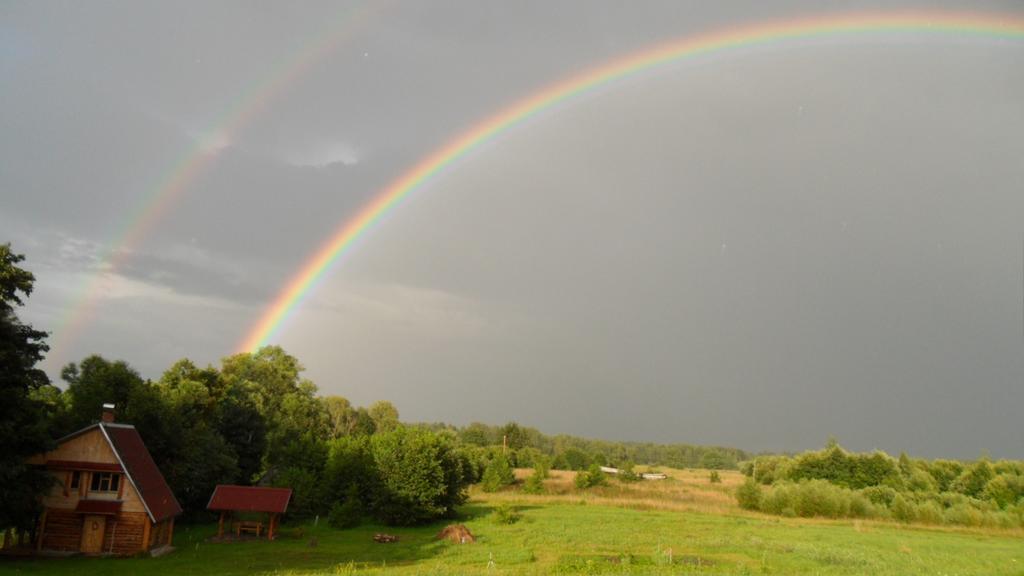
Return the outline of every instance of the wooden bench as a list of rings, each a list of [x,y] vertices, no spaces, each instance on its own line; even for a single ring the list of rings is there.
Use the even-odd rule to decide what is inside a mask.
[[[262,522],[254,521],[239,521],[236,525],[236,536],[240,537],[242,532],[254,533],[259,539],[263,526]]]

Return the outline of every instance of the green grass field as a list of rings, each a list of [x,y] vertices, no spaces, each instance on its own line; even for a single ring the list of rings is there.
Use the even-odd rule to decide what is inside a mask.
[[[367,526],[341,531],[292,522],[277,541],[216,544],[205,542],[215,531],[215,525],[180,526],[175,535],[176,552],[160,558],[97,559],[87,558],[0,560],[0,574],[64,574],[76,576],[123,574],[371,574],[385,571],[400,574],[538,574],[561,573],[635,574],[873,574],[1024,575],[1024,534],[1018,532],[959,530],[867,522],[786,519],[741,512],[728,498],[728,490],[739,481],[738,473],[723,474],[723,485],[707,484],[705,472],[669,471],[673,478],[662,483],[618,484],[586,494],[574,493],[568,486],[571,476],[563,472],[547,483],[552,495],[527,497],[514,490],[493,495],[474,492],[460,519],[478,539],[477,543],[460,545],[434,539],[446,522],[415,528]],[[514,525],[498,524],[491,516],[491,509],[503,502],[515,503],[523,516]],[[376,544],[372,538],[377,531],[400,536],[398,543]]]

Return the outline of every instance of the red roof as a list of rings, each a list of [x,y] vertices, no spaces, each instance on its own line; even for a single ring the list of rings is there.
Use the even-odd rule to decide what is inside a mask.
[[[210,510],[242,511],[251,512],[285,513],[293,491],[289,488],[250,487],[231,485],[217,485],[207,507]]]
[[[181,513],[182,509],[177,501],[134,426],[120,424],[100,423],[99,425],[110,440],[112,446],[119,459],[124,465],[126,473],[142,499],[153,522],[158,522]]]
[[[97,500],[83,499],[78,501],[75,512],[89,514],[116,515],[120,510],[122,506],[122,501],[112,500]]]

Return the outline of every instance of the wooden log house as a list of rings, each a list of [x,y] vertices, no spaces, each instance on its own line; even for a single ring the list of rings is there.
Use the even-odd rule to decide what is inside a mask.
[[[30,458],[29,463],[46,467],[56,478],[53,488],[43,499],[44,510],[39,521],[35,546],[39,550],[77,551],[87,554],[131,555],[171,544],[175,518],[183,511],[133,425],[114,423],[113,405],[105,404],[101,421],[61,438],[54,450]]]

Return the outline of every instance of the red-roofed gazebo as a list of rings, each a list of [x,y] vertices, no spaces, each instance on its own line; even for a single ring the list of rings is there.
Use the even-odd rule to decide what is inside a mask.
[[[225,518],[226,514],[231,512],[264,513],[270,515],[267,527],[267,539],[274,539],[274,534],[280,515],[286,512],[292,493],[291,488],[276,488],[227,485],[217,485],[206,509],[220,512],[220,517],[218,531],[218,538],[222,538]],[[240,536],[242,531],[254,532],[258,538],[263,528],[262,523],[240,521],[235,525],[236,535]]]

